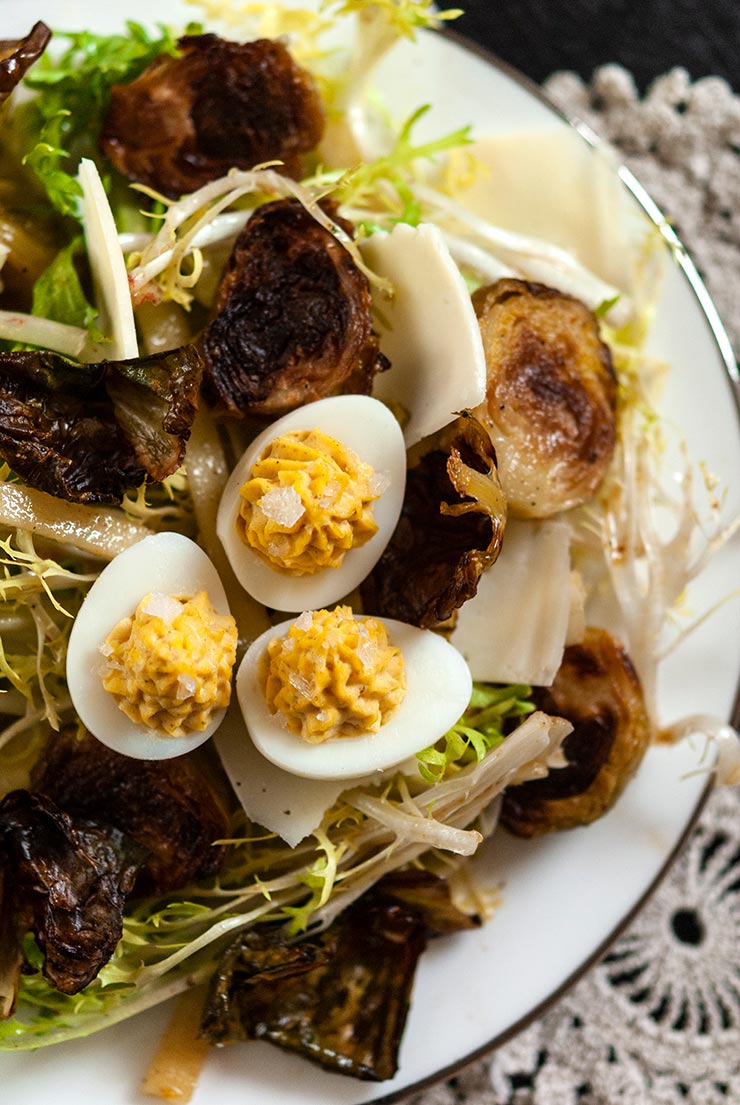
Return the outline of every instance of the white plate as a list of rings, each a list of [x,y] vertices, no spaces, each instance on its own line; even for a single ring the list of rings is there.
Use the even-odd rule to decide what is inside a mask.
[[[529,843],[498,834],[478,862],[490,883],[503,885],[502,906],[482,930],[436,941],[421,959],[396,1079],[380,1086],[344,1080],[261,1043],[239,1045],[211,1054],[193,1101],[197,1105],[340,1105],[393,1100],[516,1030],[574,978],[602,950],[664,871],[695,815],[707,778],[689,774],[698,762],[698,747],[651,749],[638,777],[614,811],[593,827]],[[727,516],[740,511],[740,480],[728,481],[740,471],[737,401],[729,378],[730,346],[689,261],[669,265],[653,333],[653,345],[674,367],[666,396],[666,410],[685,429],[692,453],[728,482]],[[393,108],[402,116],[423,102],[435,105],[427,129],[439,132],[471,121],[480,133],[566,125],[526,84],[451,40],[430,36],[421,51],[398,50],[382,71],[393,88]],[[160,1008],[88,1039],[31,1054],[2,1055],[2,1098],[11,1105],[77,1105],[81,1100],[116,1105],[145,1105],[138,1087],[168,1014]],[[740,657],[737,605],[728,602],[665,668],[659,691],[665,720],[702,709],[727,717],[733,712]],[[146,0],[104,5],[95,0],[36,0],[31,11],[26,0],[1,0],[2,36],[24,31],[33,16],[59,27],[112,30],[125,18],[149,19],[153,6]],[[697,607],[734,589],[740,564],[740,546],[737,541],[715,560],[697,592]],[[194,8],[159,0],[156,19],[179,21],[198,15]],[[656,214],[647,197],[633,187],[650,214]]]

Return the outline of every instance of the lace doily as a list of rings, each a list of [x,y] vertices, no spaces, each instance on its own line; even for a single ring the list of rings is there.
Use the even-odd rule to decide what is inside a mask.
[[[715,792],[683,855],[661,887],[611,952],[551,1011],[487,1059],[415,1099],[412,1105],[738,1105],[740,1101],[740,791]],[[571,73],[556,74],[547,82],[546,91],[563,110],[580,118],[619,148],[626,163],[670,218],[702,274],[729,331],[736,353],[740,350],[740,100],[721,79],[707,78],[693,84],[680,68],[657,80],[642,101],[628,72],[614,65],[598,70],[589,86]]]

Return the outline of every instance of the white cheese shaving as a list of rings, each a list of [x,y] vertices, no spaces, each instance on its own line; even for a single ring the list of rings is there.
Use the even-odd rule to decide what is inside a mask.
[[[391,368],[375,377],[374,392],[377,398],[403,407],[410,415],[403,432],[407,447],[447,425],[461,409],[476,407],[486,396],[486,364],[479,327],[467,288],[438,228],[428,223],[415,227],[400,223],[391,233],[377,233],[361,244],[364,258],[374,272],[394,285],[395,295],[390,302],[377,290],[373,291],[381,351],[390,358]]]
[[[112,212],[95,163],[88,159],[81,159],[78,178],[82,191],[80,203],[87,250],[90,262],[102,329],[111,340],[111,344],[104,347],[106,359],[116,360],[137,358],[139,354],[128,276]]]
[[[560,665],[571,615],[570,527],[561,521],[508,521],[502,551],[498,559],[480,579],[477,595],[461,607],[451,642],[467,659],[474,679],[504,683],[524,683],[540,686],[550,685]]]
[[[266,760],[254,746],[248,734],[238,705],[232,705],[214,739],[222,764],[240,802],[250,820],[277,834],[291,847],[295,847],[320,824],[326,810],[333,805],[348,785],[357,786],[360,780],[320,780],[304,778],[290,773]]]

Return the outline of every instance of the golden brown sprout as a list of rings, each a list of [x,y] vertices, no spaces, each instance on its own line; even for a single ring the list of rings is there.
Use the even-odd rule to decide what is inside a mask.
[[[486,401],[474,412],[487,427],[496,450],[500,478],[512,514],[521,517],[546,517],[585,502],[594,494],[610,462],[616,442],[616,380],[608,347],[600,340],[597,319],[579,300],[542,285],[505,278],[479,290],[472,296],[484,344],[488,374]]]
[[[502,822],[518,836],[529,837],[591,823],[610,809],[636,771],[651,739],[652,732],[639,679],[622,644],[605,630],[590,627],[582,643],[568,647],[552,687],[536,691],[534,697],[538,708],[552,715],[564,717],[573,723],[574,729],[564,740],[562,747],[568,766],[551,770],[545,778],[509,788],[505,793],[502,811]]]
[[[171,197],[190,192],[226,174],[231,167],[249,169],[265,161],[282,160],[286,175],[301,175],[302,155],[317,146],[325,129],[323,107],[311,76],[294,62],[287,49],[278,41],[260,40],[239,45],[209,34],[182,37],[178,43],[182,56],[161,55],[137,79],[128,84],[114,86],[109,110],[99,139],[103,151],[122,174]]]

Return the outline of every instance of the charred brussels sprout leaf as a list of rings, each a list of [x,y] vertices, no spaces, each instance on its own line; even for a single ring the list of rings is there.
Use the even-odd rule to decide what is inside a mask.
[[[416,964],[430,933],[452,932],[473,927],[479,922],[453,907],[446,882],[420,870],[391,873],[343,913],[318,937],[293,946],[285,944],[276,932],[270,937],[253,933],[241,936],[227,951],[211,984],[200,1033],[212,1043],[261,1038],[301,1055],[327,1068],[365,1080],[381,1081],[392,1077],[397,1068],[397,1057],[409,1005]]]
[[[51,37],[51,30],[40,20],[33,27],[30,32],[24,39],[17,41],[0,41],[0,107],[10,95],[29,69],[43,53]]]
[[[371,296],[368,282],[342,244],[294,199],[266,204],[252,217],[237,240],[217,296],[213,316],[202,337],[207,394],[230,414],[281,414],[308,402],[345,392],[369,394],[375,373],[386,366],[371,326]],[[333,207],[326,203],[321,206],[350,235],[352,225],[337,218]]]
[[[143,761],[120,755],[86,734],[79,740],[74,728],[64,730],[50,740],[32,775],[33,788],[48,796],[71,815],[89,818],[114,826],[146,850],[147,858],[137,877],[136,893],[164,893],[217,873],[223,858],[223,849],[212,842],[228,835],[228,820],[216,791],[191,754],[167,761]]]
[[[100,141],[104,152],[123,175],[173,197],[193,191],[227,173],[231,167],[246,169],[267,161],[282,161],[287,174],[301,176],[302,155],[319,144],[325,126],[322,103],[310,75],[295,63],[280,41],[260,40],[241,44],[224,40],[213,34],[182,37],[178,43],[182,56],[159,56],[134,82],[114,86]]]
[[[0,455],[28,485],[58,497],[81,503],[119,503],[126,489],[148,481],[160,481],[181,465],[197,403],[202,361],[193,346],[138,360],[78,365],[56,354],[45,352],[15,352],[0,355]]]
[[[501,548],[506,519],[506,503],[497,478],[495,454],[487,434],[475,419],[466,414],[460,417],[446,434],[446,446],[429,452],[408,473],[404,503],[399,523],[382,557],[361,588],[365,612],[390,617],[429,629],[446,622],[463,603],[475,595],[480,574],[496,560]]]
[[[112,954],[121,936],[123,907],[144,853],[121,833],[90,821],[73,820],[49,799],[20,789],[7,794],[0,804],[0,859],[13,877],[6,880],[1,904],[4,936],[11,927],[13,946],[17,948],[28,930],[33,932],[45,956],[43,974],[53,987],[68,995],[77,993],[93,980]],[[4,958],[13,952],[5,947]]]
[[[561,745],[568,765],[549,771],[547,777],[507,788],[504,796],[501,820],[516,836],[529,837],[591,823],[610,809],[638,768],[651,739],[651,727],[639,679],[622,644],[603,629],[589,628],[582,642],[567,648],[552,687],[535,690],[533,696],[539,709],[572,722],[574,728]]]
[[[314,954],[317,966],[307,968],[303,961],[293,973],[278,968],[270,975],[249,945],[233,953],[218,975],[207,1004],[202,1033],[214,1044],[229,1039],[264,1039],[330,1069],[365,1080],[381,1081],[392,1077],[397,1068],[397,1055],[408,1009],[416,963],[426,944],[424,925],[416,913],[397,903],[378,903],[363,899],[363,908],[351,908],[322,935],[299,949],[285,949],[285,955],[300,949],[304,955]]]

